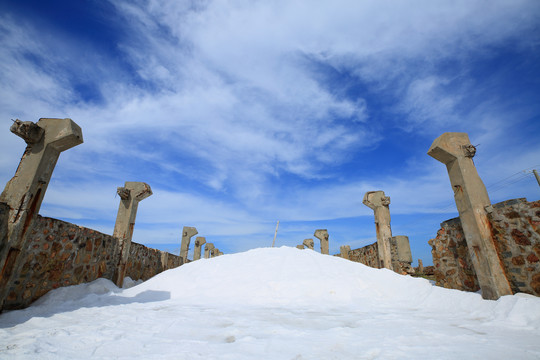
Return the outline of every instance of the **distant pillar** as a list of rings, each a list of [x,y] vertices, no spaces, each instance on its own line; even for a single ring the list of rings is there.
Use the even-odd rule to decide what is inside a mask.
[[[113,232],[113,236],[119,239],[121,254],[119,263],[114,276],[114,282],[118,287],[122,287],[124,278],[126,273],[126,269],[136,216],[139,202],[153,194],[149,185],[143,182],[125,182],[125,186],[117,188],[117,192],[121,199]]]
[[[424,269],[422,260],[420,259],[418,259],[418,271],[421,275],[422,274],[424,273]]]
[[[195,261],[200,259],[201,257],[201,250],[202,246],[206,243],[206,241],[205,237],[196,237],[195,242],[194,253],[193,260]]]
[[[329,254],[329,237],[328,233],[326,229],[319,229],[315,231],[314,236],[320,240],[321,252],[321,254]]]
[[[182,236],[181,247],[180,252],[180,256],[183,260],[183,264],[187,263],[189,247],[191,238],[192,237],[198,233],[197,229],[194,227],[189,227],[185,226],[183,227]]]
[[[303,245],[306,246],[304,247],[312,250],[314,250],[314,243],[313,239],[306,239],[303,241]]]
[[[349,260],[349,254],[350,250],[351,250],[349,245],[342,245],[344,246],[340,246],[340,256],[345,259]]]
[[[303,250],[305,248],[304,245],[296,245],[297,250],[298,249],[302,249]]]
[[[60,153],[82,143],[83,139],[81,128],[70,119],[56,119],[42,118],[36,123],[25,121],[16,120],[9,130],[20,137],[28,144],[14,176],[6,185],[4,190],[0,196],[0,202],[6,203],[9,208],[6,234],[4,234],[5,240],[0,246],[0,311],[6,298],[9,287],[9,281],[18,265],[18,256],[20,252],[25,250],[26,240],[26,235],[40,209],[41,204]]]
[[[470,257],[474,266],[484,299],[497,299],[501,296],[513,294],[497,253],[491,232],[488,218],[485,208],[491,204],[485,187],[477,172],[472,159],[476,153],[476,149],[470,142],[467,133],[444,133],[434,141],[427,154],[445,164],[447,168],[461,222],[465,236]]]
[[[214,244],[212,243],[206,243],[204,253],[204,258],[207,258],[205,259],[211,258],[211,252],[214,248]]]
[[[160,251],[161,258],[162,270],[164,271],[168,269],[168,252],[162,251]]]
[[[412,273],[413,271],[411,266],[412,262],[412,255],[410,247],[409,239],[407,236],[399,235],[391,238],[392,246],[395,246],[396,256],[392,257],[393,263],[394,271],[400,273],[406,272],[407,273]]]
[[[384,191],[370,191],[365,194],[363,201],[363,204],[374,210],[379,260],[379,268],[385,268],[393,270],[392,263],[390,238],[391,240],[392,234],[390,224],[390,213],[389,211],[390,197],[385,196]]]
[[[215,248],[211,250],[211,257],[213,258],[219,256],[220,251],[219,250],[218,248]]]

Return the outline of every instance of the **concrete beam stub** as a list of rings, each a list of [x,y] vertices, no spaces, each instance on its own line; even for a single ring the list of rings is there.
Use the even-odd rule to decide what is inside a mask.
[[[378,248],[379,262],[380,262],[379,267],[393,270],[391,252],[391,243],[390,243],[392,236],[390,221],[390,210],[389,212],[390,197],[385,195],[384,191],[379,190],[377,191],[367,191],[363,199],[363,204],[371,208],[374,212]]]
[[[310,238],[311,239],[305,239],[303,242],[304,247],[309,249],[314,250],[314,240]]]
[[[184,226],[182,232],[182,237],[181,244],[180,255],[183,259],[184,263],[187,263],[189,247],[190,243],[191,237],[198,234],[197,228],[193,227]]]
[[[320,240],[321,252],[321,254],[325,254],[329,255],[329,235],[327,229],[317,229],[314,234],[314,236]]]
[[[196,237],[195,241],[194,252],[193,260],[195,261],[200,259],[201,257],[201,251],[202,247],[206,242],[206,241],[205,237]]]
[[[117,192],[120,196],[121,200],[119,206],[113,234],[113,236],[119,239],[121,252],[119,263],[114,276],[114,282],[118,287],[122,287],[126,271],[128,257],[132,239],[139,202],[152,195],[151,189],[149,185],[143,182],[125,182],[124,187],[118,188]]]
[[[446,165],[463,229],[470,257],[474,266],[484,299],[497,299],[501,296],[513,294],[510,285],[496,249],[486,208],[491,205],[486,188],[478,174],[472,159],[476,151],[475,147],[471,144],[468,135],[464,133],[448,133],[443,134],[435,139],[427,154]]]

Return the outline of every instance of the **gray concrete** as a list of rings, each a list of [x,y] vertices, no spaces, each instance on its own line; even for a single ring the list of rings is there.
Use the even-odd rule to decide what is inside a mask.
[[[328,233],[326,229],[317,229],[314,234],[314,236],[320,240],[321,252],[321,254],[329,254],[329,237]]]
[[[392,237],[392,240],[396,243],[397,251],[397,261],[412,263],[412,254],[411,252],[409,239],[407,236],[400,235]]]
[[[139,202],[152,195],[151,189],[149,185],[143,182],[125,182],[124,187],[117,188],[117,192],[121,200],[120,202],[113,234],[113,236],[119,239],[121,255],[120,260],[114,278],[114,282],[118,287],[122,287],[126,271],[127,261],[132,239],[137,211]]]
[[[340,256],[345,259],[350,260],[349,253],[351,250],[351,249],[349,245],[342,245],[344,246],[340,246]]]
[[[314,250],[314,240],[310,238],[311,239],[305,239],[303,242],[304,247],[308,249]]]
[[[457,207],[465,236],[470,257],[474,266],[484,299],[497,299],[501,296],[513,294],[496,250],[490,228],[489,222],[485,208],[491,204],[486,188],[478,174],[472,159],[476,153],[476,149],[470,142],[467,133],[444,133],[434,141],[427,154],[445,164],[447,168]]]
[[[207,259],[211,258],[211,253],[214,248],[214,244],[212,243],[206,243],[204,253],[204,258]]]
[[[160,251],[161,255],[161,260],[162,268],[163,270],[168,269],[168,252],[164,251]]]
[[[420,259],[418,259],[418,271],[421,275],[422,274],[424,273],[424,269],[422,260]]]
[[[25,249],[27,232],[32,226],[33,221],[38,213],[54,169],[61,152],[83,143],[82,129],[70,119],[54,119],[42,118],[37,123],[27,122],[16,120],[10,128],[11,132],[21,137],[28,144],[14,176],[6,185],[4,190],[0,196],[0,202],[6,203],[9,209],[6,238],[0,247],[0,310],[8,291],[7,284],[18,266],[18,254]]]
[[[190,227],[184,226],[183,229],[182,233],[182,237],[180,253],[180,257],[182,258],[184,264],[188,262],[188,254],[191,237],[198,234],[198,230],[194,227]]]
[[[389,211],[390,197],[387,197],[383,191],[370,191],[365,194],[363,201],[363,204],[373,209],[375,220],[378,249],[379,261],[380,261],[379,268],[385,268],[393,270],[391,254],[391,246],[390,241],[392,237],[390,222],[390,213]]]
[[[193,260],[195,261],[200,259],[201,257],[201,251],[202,247],[206,242],[206,241],[205,237],[196,237],[195,242],[194,253]]]
[[[212,249],[210,253],[212,259],[213,258],[219,256],[220,251],[219,250],[218,248],[213,248],[215,249]]]

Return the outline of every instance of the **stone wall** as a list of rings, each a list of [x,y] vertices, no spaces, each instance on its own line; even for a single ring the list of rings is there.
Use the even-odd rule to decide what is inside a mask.
[[[165,270],[176,267],[181,266],[181,257],[150,248],[144,246],[140,244],[131,242],[130,252],[127,264],[126,276],[127,276],[135,280],[141,279],[144,281]]]
[[[538,226],[540,222],[540,201],[528,202],[524,198],[505,201],[488,207],[488,215],[498,254],[513,292],[522,292],[540,296],[540,230]],[[436,238],[429,241],[431,246],[437,284],[445,287],[469,291],[477,291],[479,288],[469,255],[460,220],[456,218],[443,222]]]
[[[38,216],[34,219],[34,224],[28,235],[28,247],[21,255],[20,266],[14,272],[19,275],[12,281],[3,309],[13,309],[27,306],[50,290],[55,288],[89,282],[101,277],[112,280],[118,264],[120,256],[118,239],[100,232],[55,219]],[[129,261],[128,276],[135,280],[141,279],[145,280],[166,269],[161,263],[162,251],[147,248],[140,244],[132,243]],[[173,264],[178,256],[168,254]]]
[[[349,258],[351,261],[358,262],[371,267],[377,268],[381,267],[379,266],[378,247],[377,242],[373,243],[364,247],[352,250],[349,253]]]
[[[436,238],[432,239],[428,242],[432,247],[432,254],[435,271],[434,274],[437,285],[447,288],[469,291],[477,291],[480,289],[472,263],[468,253],[468,249],[459,217],[441,223],[441,229],[438,230]]]

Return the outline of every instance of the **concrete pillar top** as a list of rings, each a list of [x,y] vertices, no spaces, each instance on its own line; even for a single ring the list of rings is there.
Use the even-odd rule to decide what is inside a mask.
[[[465,158],[463,157],[471,158],[475,156],[476,148],[471,144],[467,133],[447,132],[435,139],[428,151],[428,155],[445,164],[447,164],[458,158]]]
[[[196,237],[195,242],[195,246],[200,247],[204,244],[206,243],[206,241],[205,237]]]
[[[328,240],[329,236],[327,229],[317,229],[314,234],[314,236],[321,240]]]
[[[390,197],[386,196],[385,195],[384,191],[380,190],[376,191],[370,191],[366,192],[364,197],[363,200],[363,204],[371,208],[372,209],[374,209],[381,206],[388,206],[390,203]]]
[[[141,201],[145,199],[153,194],[151,189],[149,185],[143,182],[125,182],[124,187],[117,187],[117,193],[122,200],[128,200],[132,199],[137,201]]]
[[[191,227],[185,226],[183,228],[183,237],[188,237],[190,238],[198,233],[197,229],[195,227]]]
[[[205,250],[210,250],[214,249],[214,244],[212,243],[206,243],[205,248]]]

